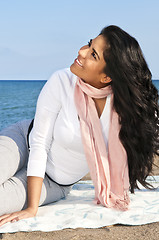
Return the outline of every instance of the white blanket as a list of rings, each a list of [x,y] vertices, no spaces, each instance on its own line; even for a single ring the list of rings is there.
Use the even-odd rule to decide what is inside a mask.
[[[81,181],[73,186],[73,188],[67,198],[53,204],[47,205],[48,206],[39,207],[38,213],[36,217],[19,221],[14,223],[8,223],[1,227],[0,228],[0,233],[7,233],[22,231],[49,231],[60,230],[66,228],[99,228],[99,227],[117,224],[134,225],[140,225],[159,221],[159,188],[155,190],[147,190],[142,187],[142,190],[136,190],[134,194],[130,194],[131,203],[130,206],[130,210],[123,212],[117,210],[109,209],[93,203],[94,195],[94,189],[92,181]],[[155,181],[149,176],[149,181],[157,188],[159,185],[159,176],[155,176]]]

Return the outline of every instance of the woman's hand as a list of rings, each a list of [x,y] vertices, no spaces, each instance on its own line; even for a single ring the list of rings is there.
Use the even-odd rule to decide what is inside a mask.
[[[35,216],[37,212],[38,208],[41,191],[43,180],[43,178],[31,176],[27,178],[28,180],[28,207],[24,210],[16,212],[9,214],[5,214],[1,216],[0,217],[0,226],[8,222],[14,222],[18,221],[22,219],[30,218]]]
[[[32,209],[28,208],[27,209],[20,211],[9,214],[5,214],[0,217],[0,226],[1,226],[8,222],[15,222],[20,220],[23,219],[34,217],[36,214]]]

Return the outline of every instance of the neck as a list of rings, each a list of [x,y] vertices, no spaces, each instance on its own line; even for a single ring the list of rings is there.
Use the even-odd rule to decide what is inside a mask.
[[[112,91],[111,85],[109,85],[105,87],[99,89],[92,86],[84,82],[79,78],[78,77],[77,84],[84,93],[93,98],[97,99],[101,99],[106,97],[113,92]]]
[[[109,83],[104,83],[100,82],[97,86],[96,84],[93,85],[86,83],[84,79],[81,79],[81,80],[83,83],[95,88],[99,89],[104,88],[110,86],[112,85]]]

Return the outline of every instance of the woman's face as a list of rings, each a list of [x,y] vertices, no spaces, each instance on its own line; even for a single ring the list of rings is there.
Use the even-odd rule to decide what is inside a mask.
[[[71,72],[78,76],[80,78],[85,82],[97,88],[100,88],[104,87],[103,82],[106,75],[103,71],[104,68],[106,63],[105,62],[103,56],[103,52],[106,44],[104,39],[102,35],[100,35],[94,39],[90,40],[89,44],[84,46],[79,50],[78,55],[73,64],[72,64],[70,68]]]

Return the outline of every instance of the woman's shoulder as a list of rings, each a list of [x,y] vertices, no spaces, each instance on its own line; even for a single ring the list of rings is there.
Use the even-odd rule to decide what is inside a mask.
[[[63,68],[65,69],[61,69],[57,71],[52,74],[48,81],[54,82],[56,81],[59,83],[57,84],[64,85],[74,85],[76,81],[77,77],[77,76],[73,74],[70,70],[70,68]]]
[[[76,83],[77,77],[77,76],[72,73],[69,68],[64,68],[66,69],[57,70],[59,71],[54,72],[48,80],[45,85],[45,88],[47,92],[47,95],[49,91],[50,93],[50,95],[68,96],[70,94],[74,92],[74,88]]]

